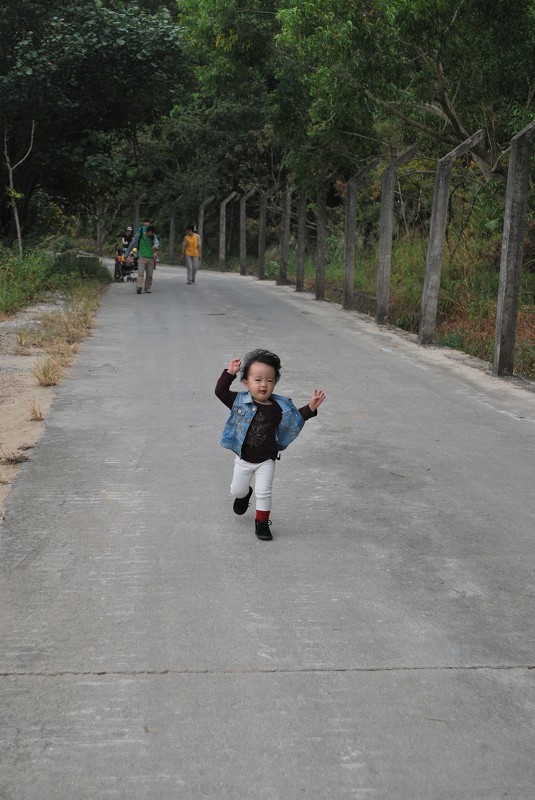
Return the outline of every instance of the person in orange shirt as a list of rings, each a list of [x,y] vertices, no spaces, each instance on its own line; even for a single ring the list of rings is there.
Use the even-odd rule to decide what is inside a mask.
[[[188,285],[195,283],[196,272],[198,268],[201,250],[200,236],[195,233],[193,224],[186,227],[186,234],[183,240],[182,251],[182,255],[185,259],[187,274],[187,281]]]

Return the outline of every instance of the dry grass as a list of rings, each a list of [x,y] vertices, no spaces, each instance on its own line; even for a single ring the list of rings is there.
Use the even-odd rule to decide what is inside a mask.
[[[93,319],[101,299],[101,292],[97,292],[93,289],[91,293],[82,287],[72,299],[67,309],[61,312],[45,314],[40,319],[40,329],[25,331],[23,342],[25,347],[37,348],[46,353],[46,357],[40,359],[33,372],[41,386],[56,386],[60,381],[66,367],[70,365],[82,342],[91,332]]]
[[[32,400],[27,402],[27,406],[29,410],[30,416],[30,421],[43,421],[44,417],[40,407],[35,398],[32,398]]]
[[[29,353],[29,348],[31,341],[32,335],[34,332],[31,328],[21,328],[17,333],[16,338],[19,348],[23,349],[25,354]]]
[[[18,355],[31,355],[38,351],[44,352],[48,357],[42,360],[35,369],[40,385],[47,386],[56,385],[61,376],[59,368],[67,367],[72,361],[82,342],[91,332],[93,319],[99,305],[104,287],[100,288],[81,286],[71,299],[67,308],[63,311],[43,314],[39,318],[39,329],[23,328],[17,333]]]
[[[33,371],[39,385],[44,387],[55,386],[59,383],[63,375],[63,370],[64,362],[59,358],[49,356],[38,361]]]
[[[16,453],[15,452],[7,453],[2,449],[0,448],[2,455],[0,458],[0,463],[6,466],[10,465],[17,465],[25,462],[29,460],[28,456],[24,452],[20,452]]]

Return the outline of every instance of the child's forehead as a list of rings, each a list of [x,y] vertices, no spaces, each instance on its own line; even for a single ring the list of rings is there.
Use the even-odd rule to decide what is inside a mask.
[[[253,361],[250,365],[248,370],[249,374],[265,374],[274,375],[276,374],[275,369],[272,365],[267,364],[257,361]]]

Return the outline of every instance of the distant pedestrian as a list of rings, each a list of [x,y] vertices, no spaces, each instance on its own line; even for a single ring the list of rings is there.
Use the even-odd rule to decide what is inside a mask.
[[[136,290],[137,294],[141,294],[143,287],[146,293],[151,293],[152,289],[154,264],[159,246],[159,241],[154,229],[149,220],[145,220],[130,244],[127,251],[127,255],[135,248],[137,249],[138,263],[138,273],[136,283]]]
[[[239,358],[232,359],[217,381],[215,395],[232,411],[223,431],[221,445],[233,451],[236,455],[230,493],[235,497],[233,511],[240,516],[246,512],[253,489],[251,485],[253,478],[256,498],[255,533],[259,540],[272,540],[269,524],[272,495],[272,486],[278,453],[288,447],[299,434],[306,420],[317,415],[317,410],[326,397],[323,390],[315,389],[309,403],[298,410],[290,399],[273,393],[280,376],[281,366],[279,356],[269,351],[257,348],[246,355],[243,364]],[[246,391],[235,392],[229,389],[239,369]]]
[[[199,234],[196,233],[193,225],[186,226],[186,233],[183,240],[182,249],[182,255],[185,259],[187,274],[187,281],[188,285],[194,284],[201,254],[201,243]]]
[[[123,249],[127,249],[131,242],[134,236],[132,226],[127,226],[124,233],[122,234],[121,243]]]

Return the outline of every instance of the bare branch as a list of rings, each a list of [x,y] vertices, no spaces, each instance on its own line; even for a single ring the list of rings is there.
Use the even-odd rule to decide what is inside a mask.
[[[437,97],[444,112],[457,134],[463,141],[471,136],[462,123],[450,102],[446,90],[446,83],[442,64],[439,60],[436,65],[437,75]]]
[[[381,100],[375,97],[367,90],[365,90],[367,96],[375,102],[382,106],[386,110],[403,121],[409,126],[445,143],[450,145],[455,146],[459,143],[457,139],[437,131],[412,119],[402,112],[391,102]]]
[[[12,166],[8,151],[8,146],[7,125],[4,130],[4,151],[5,161],[8,173],[10,192],[10,200],[14,218],[17,236],[19,251],[19,255],[22,260],[23,252],[22,233],[19,215],[16,200],[18,195],[15,193],[13,173],[15,169],[21,165],[28,157],[33,147],[34,134],[36,122],[32,119],[32,127],[29,147],[23,158],[18,161],[15,165]],[[23,197],[19,193],[18,198]]]
[[[22,164],[28,157],[33,147],[34,133],[36,125],[35,120],[32,120],[32,127],[31,131],[30,144],[28,149],[24,157],[19,160],[12,168],[14,170]],[[5,137],[6,153],[7,151],[7,129],[6,131],[6,139]]]

